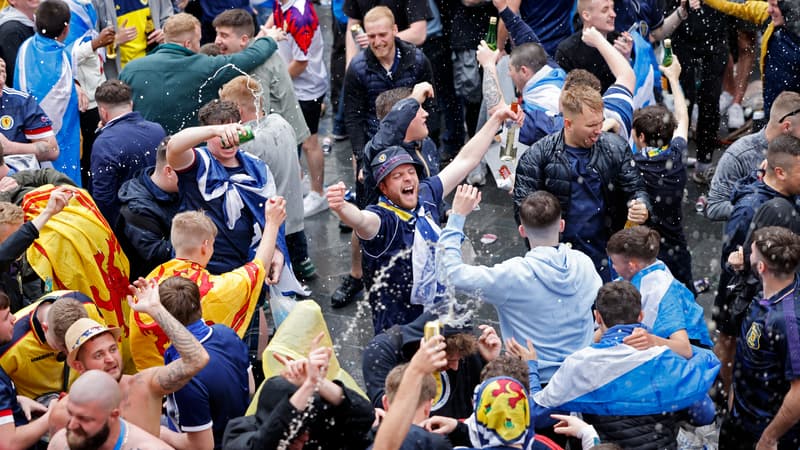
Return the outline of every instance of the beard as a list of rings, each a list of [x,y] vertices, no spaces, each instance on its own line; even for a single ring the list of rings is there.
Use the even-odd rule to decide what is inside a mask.
[[[67,442],[70,450],[96,450],[102,446],[106,441],[110,433],[110,429],[107,420],[102,428],[95,434],[91,436],[87,436],[82,429],[79,431],[67,430]]]

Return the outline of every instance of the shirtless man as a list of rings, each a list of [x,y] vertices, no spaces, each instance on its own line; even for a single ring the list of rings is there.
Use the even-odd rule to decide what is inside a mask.
[[[152,449],[157,450],[173,448],[127,420],[122,419],[120,406],[123,401],[120,385],[111,375],[99,370],[90,370],[83,373],[73,385],[70,391],[67,403],[69,421],[66,428],[61,430],[52,437],[47,449],[66,449],[89,448],[104,450]]]
[[[181,357],[168,365],[150,368],[133,375],[123,375],[123,359],[118,347],[118,338],[121,331],[117,328],[107,328],[90,319],[80,319],[67,330],[65,341],[69,352],[66,362],[75,370],[81,374],[90,370],[102,370],[118,381],[122,396],[119,408],[124,419],[159,437],[162,397],[180,389],[205,367],[209,359],[207,352],[192,334],[166,310],[160,302],[155,280],[147,281],[141,278],[130,287],[132,295],[128,295],[128,301],[134,311],[148,314],[156,321],[177,350]]]

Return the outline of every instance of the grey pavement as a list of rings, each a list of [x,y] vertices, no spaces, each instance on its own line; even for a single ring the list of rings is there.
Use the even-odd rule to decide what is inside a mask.
[[[306,219],[305,228],[310,254],[319,274],[307,284],[312,290],[311,298],[320,304],[336,347],[340,364],[363,386],[361,359],[362,350],[372,337],[372,329],[369,306],[355,304],[339,309],[331,309],[330,297],[341,282],[341,278],[349,273],[350,261],[350,234],[340,232],[338,218],[329,210]],[[498,190],[491,179],[481,190],[483,199],[480,210],[473,213],[468,217],[465,228],[466,235],[472,241],[476,256],[475,263],[491,265],[512,257],[524,255],[526,249],[523,240],[519,237],[513,217],[512,201],[508,193]],[[701,190],[689,180],[683,204],[686,234],[692,258],[694,278],[709,277],[712,284],[710,289],[698,297],[698,302],[703,306],[709,321],[719,273],[719,258],[721,245],[722,223],[713,223],[695,212],[694,204]],[[349,186],[353,186],[350,141],[334,142],[333,152],[325,157],[325,184],[329,185],[342,180]],[[476,315],[476,323],[496,323],[496,313],[491,305],[482,305]],[[330,9],[317,7],[325,35],[325,42],[330,44]],[[331,130],[331,109],[329,104],[320,131],[320,140],[325,134],[325,130]],[[492,233],[498,236],[497,242],[485,245],[479,239],[485,233]],[[694,147],[691,142],[690,154]]]

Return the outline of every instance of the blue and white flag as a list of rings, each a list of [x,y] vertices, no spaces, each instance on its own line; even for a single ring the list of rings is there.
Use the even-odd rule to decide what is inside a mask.
[[[69,52],[64,44],[36,33],[20,46],[15,69],[14,88],[33,95],[41,107],[51,120],[60,151],[58,159],[52,163],[54,168],[70,177],[75,184],[79,186],[81,182],[80,167],[80,129],[78,99]]]
[[[98,18],[97,13],[91,1],[83,0],[66,0],[71,12],[69,31],[64,43],[70,49],[74,43],[81,43],[90,40],[99,35],[96,29]]]
[[[634,55],[633,68],[636,78],[636,83],[634,93],[634,110],[640,109],[646,106],[656,104],[655,95],[657,89],[660,93],[661,87],[660,83],[661,75],[658,67],[659,64],[651,44],[647,39],[642,36],[638,30],[638,24],[635,24],[630,33],[634,41]]]
[[[273,176],[264,162],[252,155],[241,150],[237,154],[237,160],[244,169],[241,173],[232,175],[217,161],[206,147],[197,147],[196,151],[198,168],[197,173],[197,185],[202,198],[207,202],[222,197],[223,207],[222,213],[224,225],[232,231],[242,216],[243,209],[247,208],[256,220],[253,231],[253,237],[250,244],[249,255],[252,258],[261,239],[266,220],[264,212],[264,201],[276,195],[276,186]],[[292,270],[284,233],[284,227],[282,224],[277,240],[277,246],[286,257],[277,288],[284,293],[294,292],[306,295],[309,293],[297,279]]]
[[[645,350],[637,350],[621,342],[640,324],[614,326],[606,332],[600,342],[577,352],[568,357],[551,378],[547,386],[533,396],[535,403],[540,407],[601,415],[619,415],[623,416],[657,414],[677,411],[688,407],[705,398],[708,389],[712,386],[720,367],[719,361],[712,351],[693,347],[693,357],[687,360],[664,346],[658,346]]]
[[[560,68],[556,68],[546,65],[534,74],[534,75],[526,84],[524,88],[522,105],[524,110],[528,111],[532,111],[537,109],[545,111],[549,116],[554,116],[558,115],[560,110],[559,101],[566,74],[564,70]]]

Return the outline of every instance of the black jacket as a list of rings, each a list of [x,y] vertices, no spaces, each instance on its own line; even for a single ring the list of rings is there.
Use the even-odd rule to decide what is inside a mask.
[[[225,431],[222,447],[227,450],[248,450],[277,449],[281,441],[286,438],[288,431],[298,419],[302,424],[298,434],[308,430],[310,437],[303,448],[348,449],[364,449],[369,445],[368,434],[375,417],[374,410],[365,399],[339,382],[333,381],[343,389],[344,397],[341,404],[334,406],[324,401],[316,394],[308,415],[292,406],[288,399],[298,388],[280,376],[275,376],[264,382],[258,402],[258,407],[254,416],[245,416],[230,420]]]
[[[395,44],[400,53],[398,67],[389,75],[368,47],[353,58],[346,72],[344,85],[345,99],[345,124],[357,162],[361,163],[364,147],[378,129],[378,120],[376,115],[375,102],[379,94],[385,91],[400,87],[412,87],[416,84],[425,81],[434,84],[431,64],[421,51],[413,45],[399,39],[395,39]]]
[[[389,372],[396,366],[410,361],[417,350],[424,333],[424,323],[437,318],[429,313],[424,313],[413,322],[403,325],[395,325],[373,338],[364,350],[362,358],[362,370],[368,396],[374,407],[382,407],[382,400],[385,390],[385,379]],[[480,383],[480,373],[485,363],[478,352],[461,358],[458,371],[447,370],[444,374],[442,381],[449,396],[443,399],[438,399],[431,414],[461,419],[468,417],[473,411],[472,401],[475,386]],[[472,327],[458,328],[445,326],[441,332],[445,336],[460,333],[472,333]]]
[[[177,193],[164,192],[149,178],[155,168],[151,167],[137,172],[133,178],[123,183],[119,191],[120,208],[117,223],[113,225],[117,237],[130,262],[132,280],[146,275],[157,266],[171,259],[173,254],[173,249],[170,240],[171,221],[177,212],[179,205],[179,197]]]
[[[650,211],[651,206],[644,182],[632,159],[632,153],[626,142],[616,134],[603,133],[591,149],[589,166],[598,172],[601,178],[605,208],[605,222],[609,235],[622,228],[626,220],[627,202],[634,198],[644,202]],[[562,210],[562,217],[566,217],[570,206],[572,175],[571,165],[565,150],[563,130],[540,139],[519,158],[513,194],[515,213],[518,221],[520,205],[527,195],[538,190],[545,190],[558,197]]]
[[[574,69],[583,69],[592,73],[597,76],[601,83],[601,92],[605,92],[614,82],[615,78],[608,65],[596,48],[589,46],[582,41],[582,31],[577,31],[562,41],[558,46],[555,54],[555,58],[558,64],[565,72],[569,72]],[[619,37],[619,33],[612,32],[607,35],[607,41],[613,45],[614,40]]]
[[[584,414],[584,420],[594,426],[602,442],[613,442],[628,450],[672,450],[677,448],[677,439],[678,426],[675,414],[661,414],[637,416],[600,416]]]

